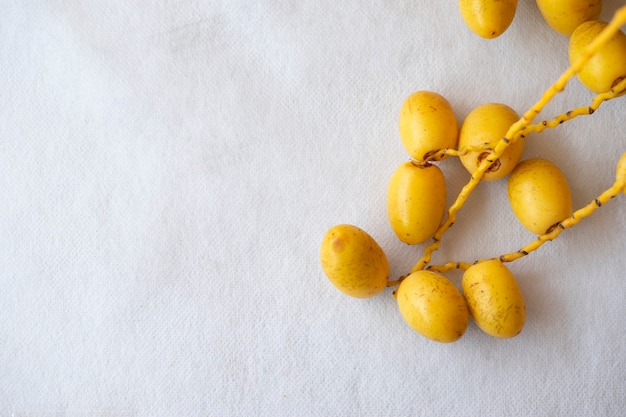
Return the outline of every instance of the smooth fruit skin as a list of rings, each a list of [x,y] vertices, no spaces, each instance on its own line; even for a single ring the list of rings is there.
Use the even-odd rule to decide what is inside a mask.
[[[583,85],[596,94],[607,92],[620,81],[626,77],[626,36],[623,31],[618,31],[614,36],[595,53],[576,75]],[[568,49],[569,59],[571,65],[578,60],[587,46],[608,24],[600,21],[589,21],[578,26],[571,36]]]
[[[468,114],[461,127],[459,138],[459,149],[469,146],[487,145],[492,148],[505,136],[511,125],[518,121],[519,117],[513,109],[506,105],[498,103],[487,103],[477,107]],[[511,172],[522,156],[525,146],[525,140],[521,138],[508,146],[500,157],[484,174],[482,179],[489,181],[494,181],[502,178]],[[460,157],[461,162],[470,174],[474,173],[488,152],[482,152],[472,151]]]
[[[624,153],[619,160],[616,169],[616,179],[620,179],[624,181],[626,183],[626,153]],[[626,185],[625,185],[623,189],[624,194],[626,194]]]
[[[515,215],[523,226],[534,234],[544,234],[558,223],[571,216],[573,208],[571,191],[566,178],[562,171],[553,163],[547,160],[539,158],[534,158],[520,162],[511,174],[508,180],[508,196],[511,207]]]
[[[340,291],[350,296],[358,298],[368,298],[377,295],[385,288],[389,274],[389,265],[386,255],[376,241],[367,233],[358,227],[347,224],[340,224],[329,229],[323,237],[320,254],[322,268],[329,279]]]
[[[523,294],[513,274],[498,260],[490,260],[474,264],[466,270],[462,279],[462,290],[472,317],[480,329],[492,336],[502,338],[509,338],[518,335],[524,327],[526,316],[526,309]]]
[[[410,161],[400,165],[393,174],[389,182],[387,198],[387,211],[390,224],[395,234],[402,242],[412,245],[421,243],[432,237],[442,220],[446,210],[446,187],[443,173],[437,165],[428,164],[424,166],[418,166]]]
[[[430,153],[446,148],[455,149],[458,138],[458,126],[455,114],[450,104],[444,97],[437,93],[428,91],[418,91],[409,95],[402,106],[399,119],[399,128],[401,140],[406,150],[412,158],[418,161],[424,161]]]
[[[421,270],[411,274],[401,282],[397,292],[397,300],[399,309],[406,322],[416,331],[429,339],[439,342],[448,343],[456,341],[462,337],[465,332],[469,322],[469,312],[466,302],[459,290],[444,276],[434,272]]]
[[[516,12],[517,0],[459,0],[459,7],[461,15],[465,23],[474,33],[483,38],[489,39],[493,39],[505,32],[512,22]]]
[[[546,23],[555,31],[565,36],[570,36],[579,25],[587,21],[597,19],[601,12],[602,4],[602,0],[536,0],[536,3]]]

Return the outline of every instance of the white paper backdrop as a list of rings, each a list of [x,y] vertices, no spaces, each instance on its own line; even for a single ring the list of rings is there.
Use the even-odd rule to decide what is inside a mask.
[[[567,40],[546,27],[533,1],[520,1],[514,22],[503,36],[487,42],[466,29],[454,1],[155,1],[4,1],[0,22],[0,415],[17,416],[278,416],[384,416],[621,415],[626,407],[626,244],[626,196],[620,196],[556,240],[511,265],[527,298],[528,320],[522,335],[506,341],[489,338],[472,323],[462,340],[448,346],[428,341],[404,324],[389,289],[371,300],[355,300],[341,294],[325,279],[319,264],[319,247],[324,230],[337,223],[354,223],[374,236],[389,255],[392,278],[404,274],[420,256],[422,247],[407,247],[396,240],[387,224],[385,195],[388,177],[407,156],[398,137],[397,118],[404,98],[415,90],[434,90],[449,98],[460,122],[477,104],[502,101],[522,114],[567,67]],[[616,161],[626,149],[624,132],[625,98],[605,103],[598,112],[529,138],[524,158],[542,156],[557,162],[569,178],[576,208],[584,205],[612,183]],[[479,185],[433,261],[467,261],[513,251],[535,238],[515,222],[506,198],[505,182]],[[574,79],[540,116],[546,118],[589,103],[592,96]],[[440,164],[447,175],[449,202],[470,177],[453,157]],[[602,18],[608,20],[621,1],[605,1]],[[448,274],[458,285],[460,273]]]

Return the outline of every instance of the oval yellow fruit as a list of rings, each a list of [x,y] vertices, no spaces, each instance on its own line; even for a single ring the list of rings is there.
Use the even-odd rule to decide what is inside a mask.
[[[626,77],[626,35],[620,30],[592,56],[577,74],[578,78],[582,84],[594,93],[603,93],[608,91]],[[593,40],[608,24],[604,22],[594,20],[586,22],[577,27],[571,36],[568,49],[569,59],[571,64],[577,61],[583,53],[585,49]]]
[[[413,245],[421,243],[432,237],[442,220],[446,210],[446,188],[445,181],[442,171],[434,164],[417,165],[411,162],[407,162],[400,165],[393,174],[389,182],[387,198],[387,212],[391,227],[396,235],[402,242]]]
[[[434,272],[421,270],[411,274],[402,281],[397,291],[397,300],[399,309],[405,321],[416,331],[429,339],[439,342],[448,343],[456,341],[462,337],[465,332],[469,322],[469,312],[466,302],[459,290],[444,276]]]
[[[458,138],[458,126],[455,114],[450,104],[444,97],[437,93],[428,91],[417,91],[409,96],[403,104],[400,112],[399,125],[400,137],[405,148],[411,157],[418,161],[423,161],[431,154],[442,149],[448,148],[455,149]]]
[[[597,19],[601,12],[602,4],[602,0],[535,0],[541,14],[548,25],[557,32],[565,36],[570,36],[579,25],[587,21]]]
[[[461,126],[458,145],[460,149],[472,146],[476,147],[483,145],[493,148],[504,137],[511,126],[520,119],[513,109],[506,105],[498,103],[487,103],[477,107],[468,114]],[[525,139],[521,138],[509,145],[499,159],[495,160],[489,168],[484,172],[483,180],[492,181],[502,178],[511,172],[523,154],[525,143]],[[481,163],[489,155],[489,151],[472,151],[460,157],[461,162],[469,173],[473,174]]]
[[[619,160],[616,169],[616,179],[621,179],[626,182],[626,153],[624,153]],[[623,189],[624,194],[626,194],[626,184]]]
[[[533,158],[519,163],[512,172],[508,180],[508,197],[513,212],[523,226],[533,233],[538,234],[545,233],[572,214],[572,198],[570,188],[563,172],[553,163],[547,160],[539,158]]]
[[[508,338],[518,335],[524,327],[526,316],[526,309],[523,294],[513,274],[498,260],[490,260],[475,264],[468,268],[463,275],[462,282],[462,290],[472,317],[480,329],[492,336],[502,338]]]
[[[474,33],[483,38],[490,39],[496,38],[506,31],[513,20],[516,12],[517,0],[459,0],[459,7],[461,15],[465,23]]]
[[[358,298],[365,298],[372,297],[378,294],[385,288],[389,274],[389,267],[387,257],[376,241],[367,233],[358,227],[347,224],[341,224],[328,229],[323,238],[320,253],[322,269],[332,283],[342,292],[350,296]]]

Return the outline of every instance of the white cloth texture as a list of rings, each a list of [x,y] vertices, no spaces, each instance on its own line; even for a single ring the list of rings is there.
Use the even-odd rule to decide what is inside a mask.
[[[546,26],[534,1],[519,2],[514,20],[504,35],[492,40],[480,39],[465,26],[455,1],[332,1],[258,0],[122,1],[4,0],[0,12],[0,416],[8,416],[444,416],[622,416],[626,406],[626,194],[618,196],[552,242],[510,265],[526,298],[527,322],[519,337],[493,339],[471,322],[463,338],[453,344],[432,343],[404,323],[390,287],[373,299],[354,299],[339,292],[322,273],[319,256],[322,236],[332,225],[349,222],[369,232],[389,256],[392,280],[406,273],[421,256],[424,245],[406,246],[395,237],[386,216],[387,183],[396,166],[409,159],[399,137],[398,118],[403,99],[418,89],[438,92],[450,101],[460,125],[472,108],[487,102],[506,103],[522,115],[568,67],[568,39]],[[596,112],[528,137],[523,158],[542,157],[557,163],[569,180],[575,208],[583,207],[614,182],[616,162],[626,149],[624,122],[626,97],[604,102]],[[476,260],[515,251],[537,238],[518,223],[507,200],[506,180],[479,183],[433,258],[433,263]],[[544,120],[589,103],[594,96],[574,77],[535,120]],[[446,179],[449,206],[470,177],[456,157],[440,162]],[[601,19],[609,20],[622,1],[604,1]],[[460,286],[460,271],[445,274]]]

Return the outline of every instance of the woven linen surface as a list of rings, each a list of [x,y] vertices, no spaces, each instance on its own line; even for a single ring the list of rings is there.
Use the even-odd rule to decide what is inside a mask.
[[[519,2],[514,22],[500,38],[485,41],[464,25],[456,2],[398,1],[193,0],[189,1],[2,1],[0,20],[0,416],[418,416],[620,416],[626,408],[626,196],[622,194],[536,252],[509,265],[525,294],[528,320],[520,336],[504,340],[488,337],[471,322],[463,339],[449,345],[429,341],[404,324],[390,288],[371,300],[352,299],[336,290],[320,270],[319,249],[323,233],[335,223],[352,223],[368,231],[388,253],[392,279],[407,273],[420,256],[424,246],[409,247],[396,240],[386,217],[386,188],[393,170],[408,158],[398,135],[398,114],[403,101],[414,90],[433,90],[448,98],[460,123],[473,108],[487,102],[506,103],[522,115],[568,66],[567,39],[547,27],[533,1]],[[626,98],[606,102],[593,114],[528,137],[523,158],[542,157],[557,163],[569,180],[576,209],[588,203],[614,182],[616,160],[626,149],[624,125]],[[471,261],[515,251],[536,238],[514,219],[503,181],[479,184],[431,261]],[[590,103],[593,96],[574,78],[535,120],[542,120]],[[448,206],[470,177],[456,157],[440,162],[447,181]],[[601,19],[609,20],[621,2],[605,1]],[[446,274],[458,286],[461,272]]]

